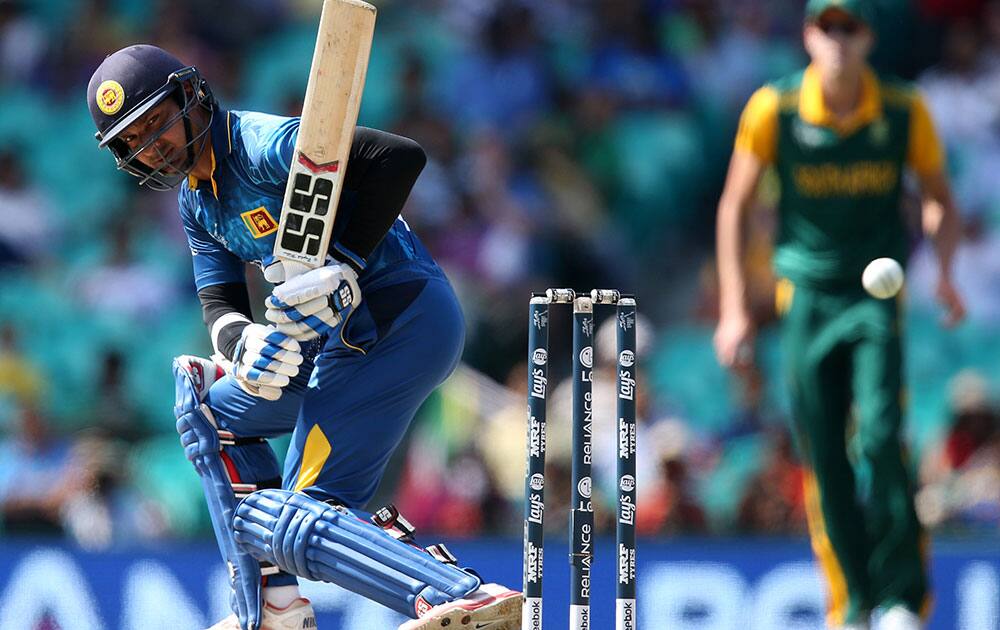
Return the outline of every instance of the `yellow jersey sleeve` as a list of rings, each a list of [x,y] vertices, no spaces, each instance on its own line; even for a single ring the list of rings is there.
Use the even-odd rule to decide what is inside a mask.
[[[757,90],[750,98],[741,115],[735,142],[734,151],[747,151],[758,157],[763,163],[768,164],[774,161],[777,148],[779,93],[772,87],[766,86]]]
[[[941,171],[944,167],[944,153],[929,112],[923,99],[919,94],[914,94],[911,108],[909,142],[907,157],[907,164],[919,175],[933,174]]]

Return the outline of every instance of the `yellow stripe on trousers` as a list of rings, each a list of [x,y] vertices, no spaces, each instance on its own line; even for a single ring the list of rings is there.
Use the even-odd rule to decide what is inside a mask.
[[[314,425],[307,437],[303,451],[302,460],[294,491],[299,492],[314,484],[326,462],[331,452],[331,446],[318,424]]]
[[[827,624],[834,627],[844,625],[848,601],[848,592],[846,578],[828,536],[822,512],[820,493],[814,474],[811,470],[807,470],[804,479],[805,503],[812,547],[825,574],[830,591],[830,599],[827,615]]]
[[[795,287],[794,283],[787,279],[783,278],[779,278],[775,285],[775,312],[780,317],[787,315],[791,308],[795,292]]]

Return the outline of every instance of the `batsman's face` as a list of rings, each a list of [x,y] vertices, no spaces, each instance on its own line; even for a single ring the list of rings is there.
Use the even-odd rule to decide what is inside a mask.
[[[187,148],[188,141],[179,107],[173,99],[168,98],[145,114],[119,134],[119,139],[126,144],[130,152],[141,149],[136,157],[140,162],[153,169],[162,168],[163,174],[174,174],[187,168],[188,153]],[[192,120],[193,132],[197,133],[205,123],[202,119]]]
[[[823,74],[838,76],[857,72],[863,67],[874,44],[874,34],[868,26],[847,13],[838,9],[831,9],[821,14],[817,19],[806,24],[804,31],[804,41],[806,49],[814,63]]]

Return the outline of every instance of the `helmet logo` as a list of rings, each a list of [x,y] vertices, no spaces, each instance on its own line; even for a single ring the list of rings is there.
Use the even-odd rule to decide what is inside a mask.
[[[107,115],[113,115],[120,111],[124,104],[125,96],[123,88],[117,81],[111,80],[106,80],[100,84],[97,90],[96,97],[97,105],[102,112]]]

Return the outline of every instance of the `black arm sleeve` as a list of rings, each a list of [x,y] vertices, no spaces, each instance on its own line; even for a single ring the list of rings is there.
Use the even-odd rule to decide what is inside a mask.
[[[215,322],[224,315],[231,313],[240,313],[252,322],[252,316],[247,285],[243,283],[225,283],[206,287],[198,291],[198,297],[202,305],[204,321],[211,335]],[[248,322],[233,322],[218,331],[217,338],[212,340],[218,350],[228,359],[232,359],[243,329]]]
[[[339,240],[340,244],[355,254],[367,258],[387,233],[400,213],[411,190],[426,162],[426,154],[420,145],[413,140],[382,131],[357,126],[346,171],[344,187],[358,195],[358,207],[351,215]],[[335,250],[330,252],[336,258],[340,258]]]

